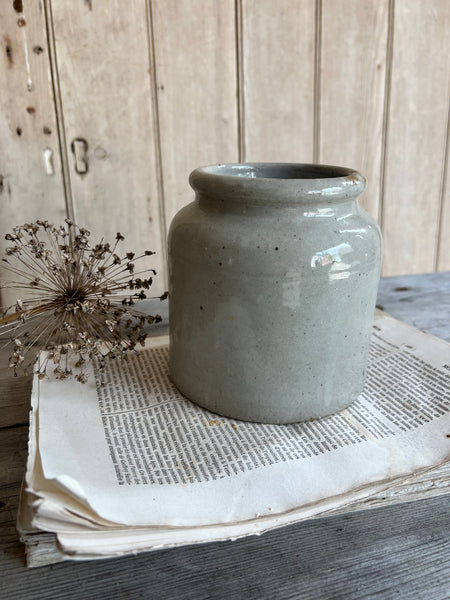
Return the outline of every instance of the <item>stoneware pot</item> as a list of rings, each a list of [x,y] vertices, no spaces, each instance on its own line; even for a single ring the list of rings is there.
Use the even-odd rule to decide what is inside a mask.
[[[197,169],[190,175],[190,184],[196,193],[195,200],[175,216],[169,232],[170,314],[170,371],[173,382],[187,398],[216,413],[237,419],[268,423],[289,423],[325,416],[340,410],[354,401],[362,390],[380,271],[381,237],[377,224],[356,202],[365,187],[365,179],[353,169],[321,165],[268,163],[214,165]]]

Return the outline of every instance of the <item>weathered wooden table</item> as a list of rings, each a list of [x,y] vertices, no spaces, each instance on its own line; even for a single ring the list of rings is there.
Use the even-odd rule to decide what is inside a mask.
[[[7,351],[1,350],[0,358],[0,597],[7,599],[129,599],[133,598],[176,599],[284,599],[381,599],[441,600],[450,598],[450,488],[445,468],[402,486],[397,491],[382,494],[335,515],[313,519],[256,537],[251,537],[235,542],[223,542],[159,551],[133,557],[82,563],[65,563],[30,570],[25,567],[24,550],[15,530],[15,518],[21,481],[24,473],[27,451],[29,397],[31,385],[30,378],[12,378],[7,367]],[[385,278],[380,282],[378,305],[394,316],[450,341],[450,273]]]

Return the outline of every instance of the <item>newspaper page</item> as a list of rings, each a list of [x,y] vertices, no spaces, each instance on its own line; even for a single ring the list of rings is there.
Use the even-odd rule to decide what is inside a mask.
[[[37,451],[30,459],[27,487],[40,498],[35,522],[42,528],[47,523],[47,530],[59,532],[58,539],[70,548],[82,550],[88,542],[81,532],[83,526],[98,530],[88,537],[97,550],[111,553],[111,538],[122,551],[133,550],[158,546],[228,538],[262,531],[334,508],[379,490],[422,469],[439,464],[449,459],[450,407],[450,345],[384,315],[375,320],[365,389],[357,401],[340,413],[318,420],[290,425],[268,425],[242,422],[218,416],[191,403],[176,390],[168,375],[168,338],[149,339],[146,349],[124,362],[111,362],[102,381],[94,368],[86,385],[49,379],[38,382],[34,400]]]

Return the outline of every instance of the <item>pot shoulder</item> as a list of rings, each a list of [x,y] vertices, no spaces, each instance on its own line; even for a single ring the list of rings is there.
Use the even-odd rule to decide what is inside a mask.
[[[323,213],[309,209],[302,210],[292,209],[274,211],[251,207],[233,211],[227,207],[217,210],[203,210],[196,201],[181,209],[172,222],[169,233],[169,255],[211,267],[256,272],[298,270],[300,266],[314,270],[322,270],[333,265],[335,270],[347,266],[354,265],[361,270],[377,268],[381,260],[381,235],[377,224],[367,213],[357,206]]]

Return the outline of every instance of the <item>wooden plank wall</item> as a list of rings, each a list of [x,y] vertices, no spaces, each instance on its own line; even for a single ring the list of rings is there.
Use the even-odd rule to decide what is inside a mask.
[[[9,245],[4,239],[4,235],[13,227],[25,222],[47,217],[59,223],[66,217],[66,209],[64,183],[61,166],[57,119],[53,95],[53,90],[47,40],[45,16],[41,6],[37,2],[22,3],[0,3],[0,219],[0,251],[3,259],[5,246]],[[15,301],[15,293],[3,293],[0,304],[8,304]]]
[[[57,86],[55,90],[61,101],[60,120],[64,129],[64,135],[61,139],[62,153],[67,156],[68,168],[67,187],[74,218],[90,230],[93,238],[113,240],[118,230],[125,236],[124,248],[129,248],[139,254],[148,249],[158,253],[146,262],[163,275],[165,239],[164,214],[159,199],[158,180],[159,172],[155,131],[157,127],[150,60],[151,45],[148,35],[145,0],[133,0],[127,3],[127,11],[121,0],[110,0],[106,3],[46,1],[50,43],[54,49],[54,59],[57,76]]]
[[[127,246],[136,250],[151,249],[158,252],[148,263],[159,271],[155,295],[166,289],[166,239],[171,217],[193,197],[186,178],[197,165],[231,161],[272,161],[318,162],[356,167],[370,180],[361,204],[381,223],[384,236],[384,275],[450,270],[449,111],[450,99],[450,2],[444,0],[195,0],[79,0],[5,0],[0,6],[0,238],[14,225],[41,217],[59,222],[67,215],[91,229],[96,237],[112,238],[119,229],[127,238]]]

